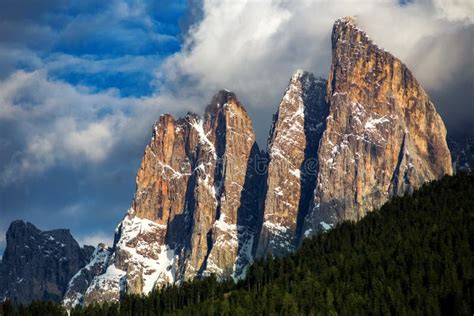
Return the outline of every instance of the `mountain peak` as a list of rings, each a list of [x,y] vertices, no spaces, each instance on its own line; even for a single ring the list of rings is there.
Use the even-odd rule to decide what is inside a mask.
[[[28,222],[26,222],[22,220],[15,220],[10,223],[9,230],[12,229],[19,227],[25,227],[30,225],[34,227],[34,225]]]
[[[86,264],[92,254],[88,247],[81,248],[71,235],[69,230],[61,229],[42,231],[29,222],[19,220],[12,222],[7,232],[7,245],[0,266],[0,301],[10,299],[19,303],[27,303],[38,299],[57,301],[61,300],[70,279],[78,270]]]
[[[230,91],[226,89],[222,89],[215,94],[212,99],[210,104],[207,107],[205,111],[206,115],[215,115],[222,110],[228,109],[228,105],[235,105],[239,107],[245,109],[240,103],[237,98],[234,92]]]
[[[332,62],[328,80],[327,95],[330,113],[318,153],[319,165],[317,187],[305,232],[322,231],[343,220],[359,220],[369,211],[378,208],[391,197],[411,192],[425,182],[452,173],[450,154],[446,144],[446,129],[431,100],[406,66],[398,59],[372,42],[363,30],[359,29],[352,18],[342,18],[335,22],[332,35]]]
[[[11,223],[6,234],[7,235],[7,239],[11,236],[14,238],[18,236],[18,234],[26,234],[29,232],[33,234],[39,234],[41,231],[35,226],[32,223],[23,221],[24,220],[16,220],[12,222]]]
[[[355,17],[351,16],[345,16],[340,18],[335,21],[335,24],[341,24],[341,23],[345,24],[349,24],[355,26],[357,26],[357,23]]]
[[[298,69],[292,76],[287,90],[282,99],[275,115],[268,141],[268,152],[270,160],[268,164],[267,191],[265,198],[262,226],[256,256],[264,256],[269,253],[275,256],[280,256],[295,250],[298,245],[301,220],[305,215],[314,190],[315,174],[306,172],[305,166],[316,160],[317,148],[319,141],[324,130],[324,125],[328,112],[328,108],[325,99],[326,81],[320,78],[316,79],[311,73]]]
[[[306,71],[301,69],[297,69],[293,74],[291,78],[292,81],[293,79],[293,81],[301,79],[302,77],[307,75],[310,74]]]
[[[174,120],[175,120],[175,119],[172,114],[168,113],[163,113],[165,114],[161,114],[158,121]]]
[[[223,90],[219,90],[217,94],[216,93],[212,99],[211,104],[216,103],[214,104],[221,105],[221,106],[233,100],[237,100],[235,93],[226,89],[221,89]]]
[[[345,50],[348,48],[357,49],[366,45],[369,43],[375,46],[380,47],[372,41],[366,33],[366,32],[359,27],[354,17],[344,17],[335,21],[333,27],[331,39],[332,41],[332,48],[340,47]]]

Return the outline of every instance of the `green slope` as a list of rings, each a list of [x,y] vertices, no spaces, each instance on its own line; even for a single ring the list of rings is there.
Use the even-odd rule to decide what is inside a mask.
[[[230,281],[221,283],[212,277],[158,290],[147,296],[126,296],[120,305],[90,306],[82,310],[73,310],[72,315],[239,315],[377,315],[381,314],[422,315],[472,315],[474,308],[474,173],[463,173],[425,185],[412,195],[394,199],[377,211],[371,213],[357,223],[342,223],[332,230],[305,242],[297,252],[284,258],[262,260],[251,266],[246,279],[237,285]]]
[[[251,267],[247,279],[228,295],[213,301],[190,306],[176,314],[253,314],[257,315],[286,314],[337,314],[348,315],[387,314],[472,315],[474,302],[474,173],[448,177],[424,186],[412,195],[394,199],[377,211],[371,213],[358,223],[343,223],[331,231],[306,242],[298,252],[286,258],[258,262]]]

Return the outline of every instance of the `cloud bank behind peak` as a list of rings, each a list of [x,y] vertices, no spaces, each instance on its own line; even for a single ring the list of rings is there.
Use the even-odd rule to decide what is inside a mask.
[[[164,83],[163,95],[168,94],[167,100],[179,99],[187,96],[202,97],[200,104],[205,104],[213,92],[223,87],[234,90],[260,121],[264,113],[274,111],[293,71],[300,68],[313,72],[318,76],[327,77],[331,58],[330,35],[333,23],[337,18],[348,15],[355,16],[359,24],[376,42],[406,63],[428,92],[432,95],[437,106],[453,133],[463,133],[468,120],[474,119],[472,112],[473,89],[464,90],[466,83],[472,85],[474,81],[474,67],[472,61],[474,30],[474,15],[472,3],[468,1],[416,1],[403,4],[396,1],[372,0],[374,1],[204,1],[202,21],[189,30],[181,50],[166,60],[157,72],[157,79]],[[265,138],[267,131],[256,129],[261,141]]]

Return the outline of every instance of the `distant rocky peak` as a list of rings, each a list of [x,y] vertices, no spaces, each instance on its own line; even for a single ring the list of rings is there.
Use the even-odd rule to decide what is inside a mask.
[[[474,170],[474,138],[466,136],[462,137],[448,137],[448,145],[451,151],[454,172]]]
[[[48,231],[42,231],[29,222],[19,221],[13,221],[6,234],[7,245],[0,264],[0,300],[9,299],[18,303],[28,303],[34,300],[45,300],[60,301],[67,287],[68,282],[73,275],[88,262],[93,250],[88,245],[81,248],[68,229],[59,229]]]
[[[72,235],[71,234],[69,229],[58,229],[47,231],[42,231],[35,226],[31,223],[20,220],[14,220],[10,225],[6,233],[7,243],[9,242],[17,245],[21,245],[23,243],[27,243],[31,240],[35,240],[40,243],[47,244],[45,243],[59,244],[63,244],[62,242],[74,243],[77,244]],[[85,249],[90,250],[87,245]]]
[[[28,235],[36,235],[41,233],[42,232],[38,229],[32,224],[31,223],[20,220],[14,220],[10,225],[8,229],[6,235],[7,241],[8,243],[8,239],[20,238],[20,237]]]
[[[22,220],[15,220],[10,223],[9,228],[8,230],[13,229],[20,228],[24,228],[29,227],[38,230],[34,225],[28,222],[26,222]]]

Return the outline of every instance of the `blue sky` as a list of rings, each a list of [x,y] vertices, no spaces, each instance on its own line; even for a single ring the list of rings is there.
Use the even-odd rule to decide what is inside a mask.
[[[67,1],[47,1],[42,5],[35,1],[23,1],[21,6],[15,1],[3,1],[1,15],[3,27],[0,35],[3,40],[2,49],[15,48],[24,54],[7,61],[10,68],[32,70],[42,67],[48,68],[48,77],[65,81],[74,85],[85,85],[97,90],[116,88],[121,95],[129,95],[140,96],[152,93],[153,71],[164,58],[180,49],[180,35],[182,30],[179,22],[186,13],[186,1],[181,1],[113,1],[79,1],[72,4]],[[5,64],[1,74],[8,74]]]
[[[13,219],[28,220],[42,229],[69,228],[81,243],[112,242],[114,228],[127,211],[133,197],[135,177],[145,145],[150,139],[152,122],[165,112],[180,115],[190,110],[201,114],[211,97],[218,89],[227,88],[235,91],[252,116],[259,143],[264,147],[272,116],[293,72],[301,68],[326,78],[331,60],[330,33],[334,19],[347,15],[355,15],[361,27],[379,44],[406,63],[432,98],[452,135],[472,135],[474,68],[471,51],[474,46],[474,9],[470,1],[419,0],[400,3],[396,0],[296,1],[258,0],[104,1],[93,0],[71,1],[0,0],[0,253],[5,244],[4,233]]]
[[[183,34],[194,18],[185,1],[97,1],[93,0],[73,2],[60,0],[43,2],[33,1],[0,1],[0,78],[5,96],[7,87],[17,90],[3,98],[25,112],[8,114],[7,108],[1,108],[0,123],[1,173],[0,198],[0,253],[4,245],[4,233],[9,222],[16,218],[28,220],[45,229],[60,227],[70,228],[79,239],[94,242],[102,237],[110,241],[113,237],[113,229],[127,208],[133,196],[134,178],[146,140],[144,136],[114,147],[103,158],[101,152],[87,152],[88,143],[101,129],[91,130],[90,135],[83,134],[84,148],[78,151],[66,144],[72,152],[63,154],[56,152],[67,151],[63,145],[54,145],[49,157],[39,157],[37,151],[47,151],[49,141],[48,129],[52,128],[53,133],[60,133],[62,129],[57,127],[58,121],[64,117],[63,128],[67,130],[69,126],[79,134],[88,128],[91,122],[103,122],[108,116],[131,115],[134,111],[133,102],[159,92],[154,72],[166,57],[180,50]],[[86,114],[81,107],[91,106],[98,108]],[[27,140],[37,136],[37,145]],[[56,105],[52,104],[59,98],[65,98]],[[41,147],[42,138],[48,143]]]

